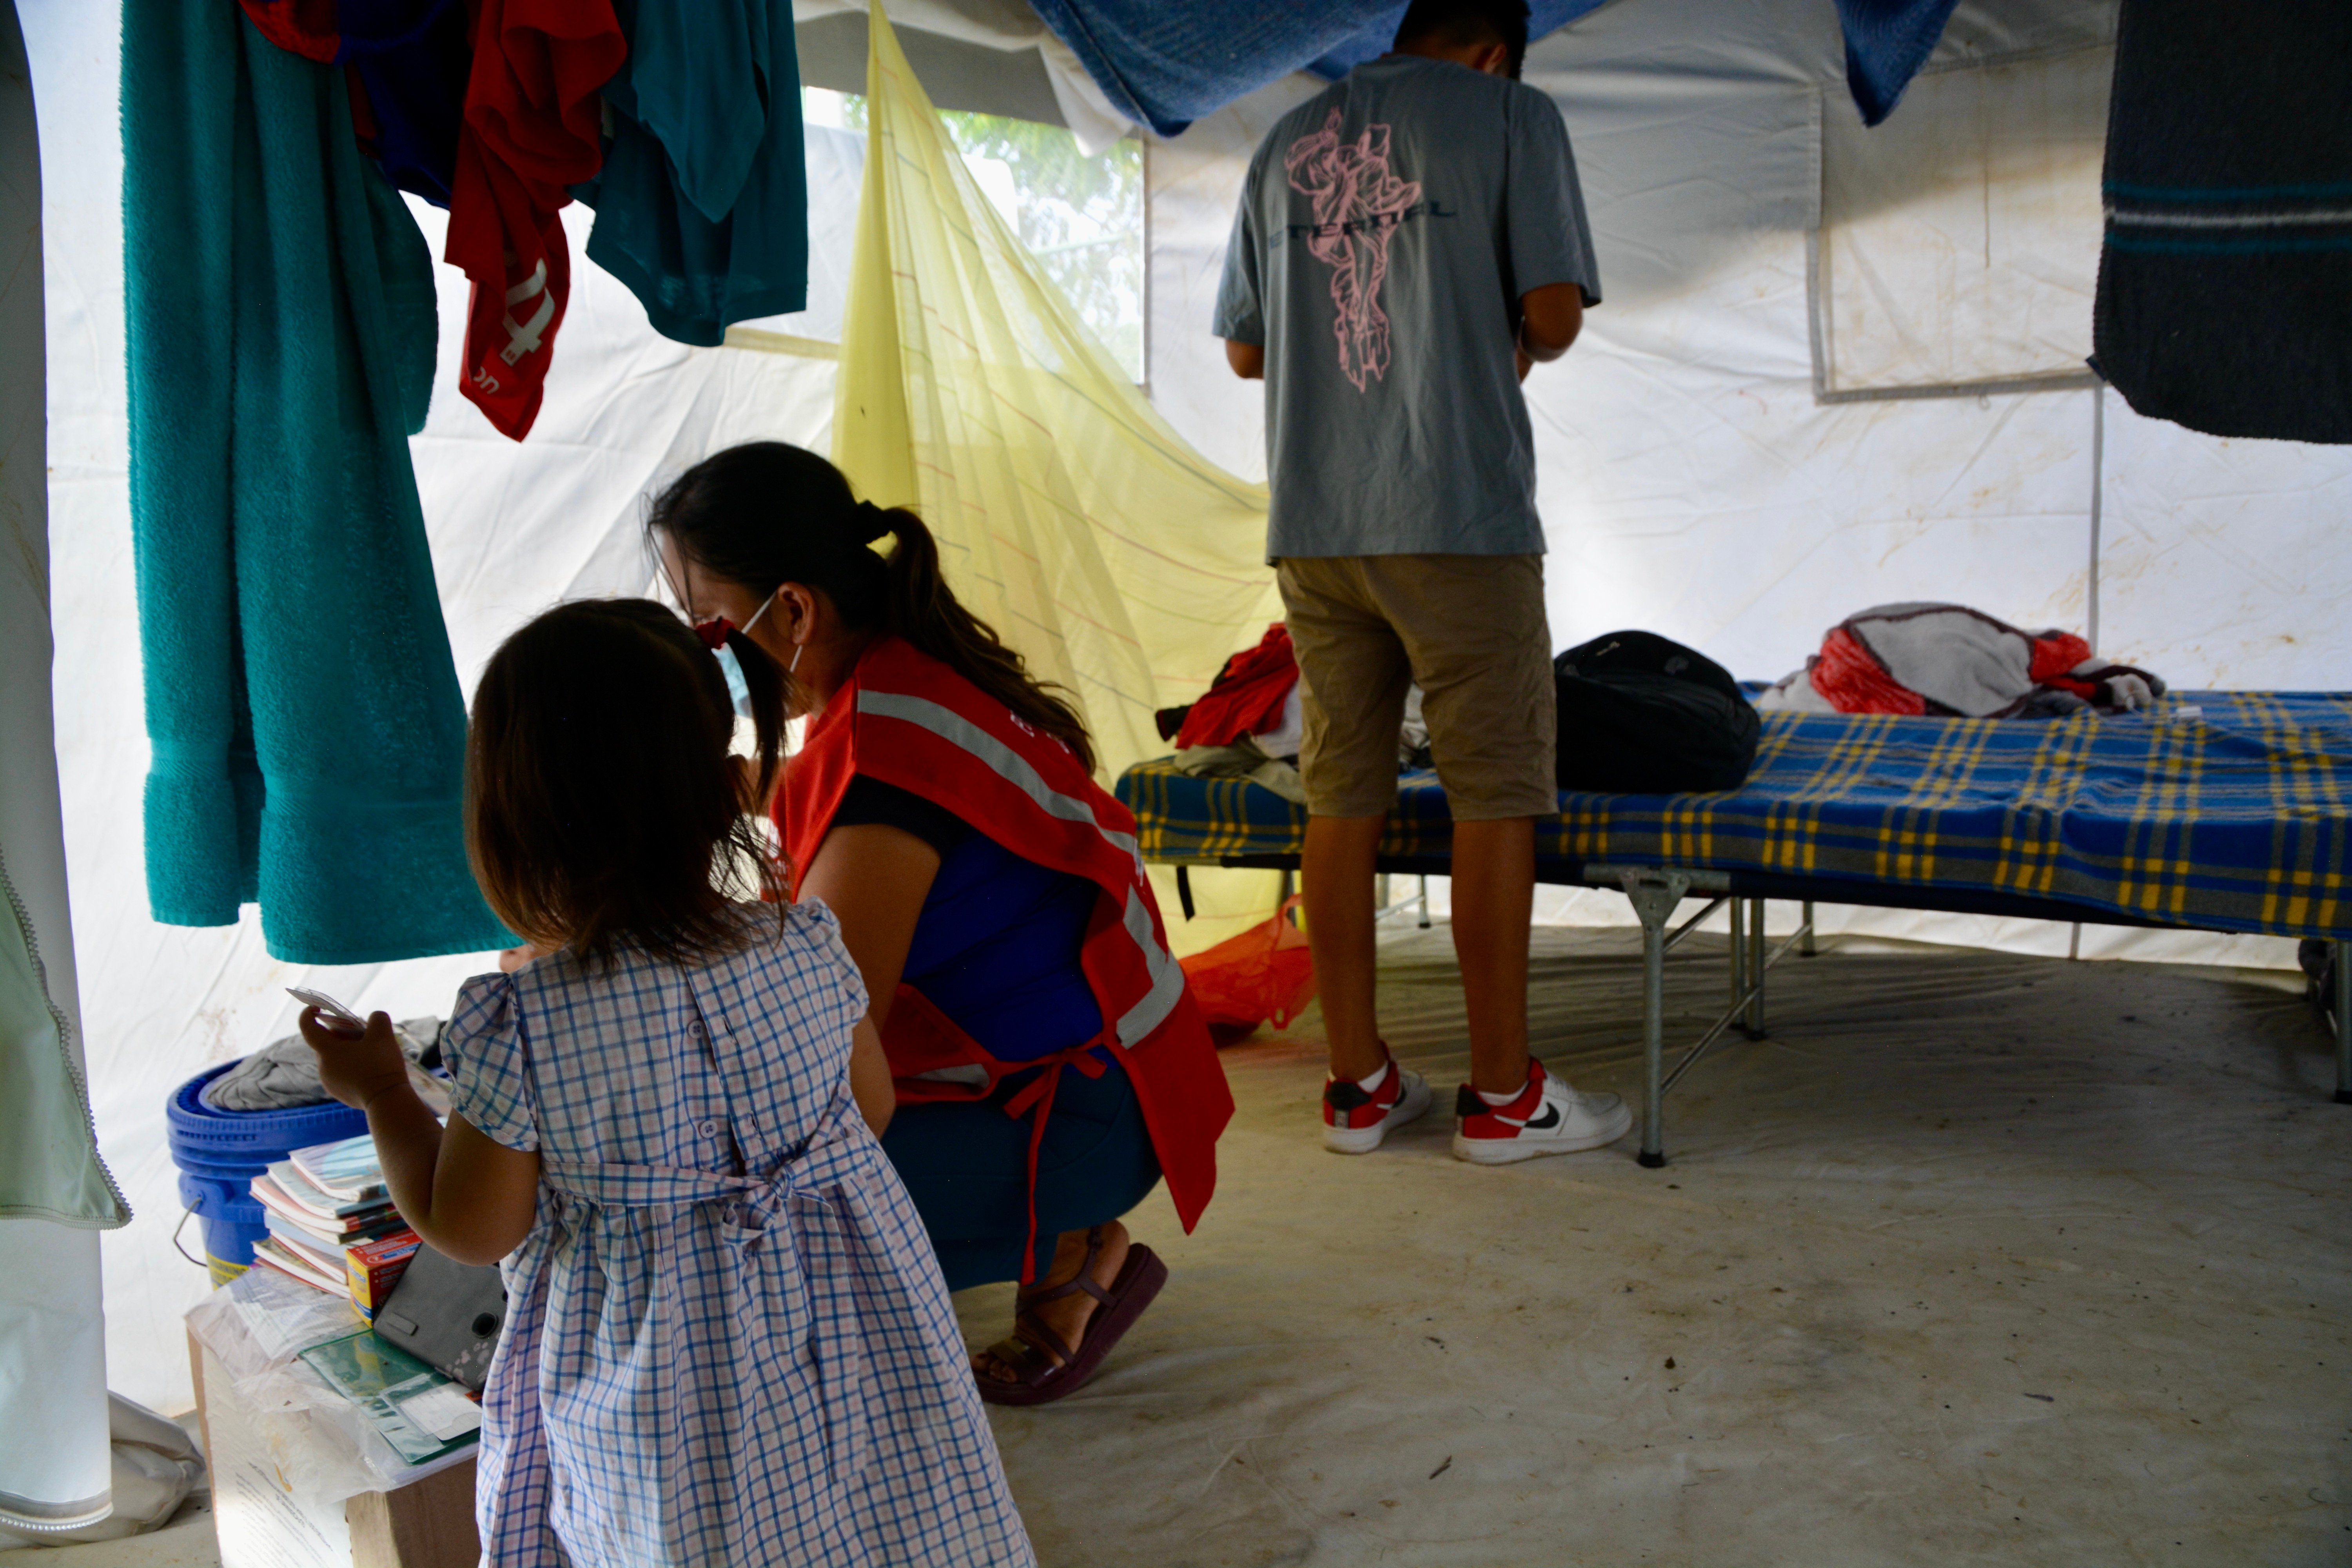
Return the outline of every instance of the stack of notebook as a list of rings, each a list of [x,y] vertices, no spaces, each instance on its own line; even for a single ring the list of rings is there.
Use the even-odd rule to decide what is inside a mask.
[[[372,1321],[376,1308],[388,1297],[418,1245],[418,1238],[392,1205],[372,1139],[363,1135],[342,1142],[298,1150],[251,1180],[252,1194],[263,1209],[268,1235],[254,1244],[256,1259],[300,1282],[350,1299],[362,1319]]]

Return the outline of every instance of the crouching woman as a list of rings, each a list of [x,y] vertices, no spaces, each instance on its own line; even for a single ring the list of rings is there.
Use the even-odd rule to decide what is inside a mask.
[[[924,1220],[950,1289],[1019,1279],[1013,1333],[973,1358],[982,1396],[1000,1404],[1042,1404],[1079,1387],[1159,1289],[1166,1268],[1119,1223],[1162,1177],[1188,1230],[1211,1198],[1216,1142],[1233,1107],[1213,1046],[1173,957],[1134,846],[1132,816],[1095,782],[1093,746],[1077,712],[958,602],[940,576],[936,542],[918,516],[859,501],[830,462],[797,447],[764,442],[722,451],[689,470],[656,500],[647,524],[677,598],[713,637],[739,626],[784,668],[807,733],[771,805],[799,896],[832,908],[870,995],[898,1104],[882,1142]]]

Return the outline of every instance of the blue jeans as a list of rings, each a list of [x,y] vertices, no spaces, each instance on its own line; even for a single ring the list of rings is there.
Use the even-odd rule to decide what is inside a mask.
[[[1028,1220],[1027,1151],[1032,1127],[1031,1116],[1007,1117],[1001,1103],[1031,1079],[1025,1073],[1007,1079],[990,1100],[968,1103],[908,1105],[898,1110],[881,1142],[923,1218],[950,1291],[1020,1277]],[[1158,1184],[1160,1171],[1127,1073],[1115,1064],[1095,1079],[1065,1068],[1039,1152],[1036,1194],[1037,1244],[1035,1273],[1044,1276],[1059,1234],[1108,1222],[1132,1210]]]

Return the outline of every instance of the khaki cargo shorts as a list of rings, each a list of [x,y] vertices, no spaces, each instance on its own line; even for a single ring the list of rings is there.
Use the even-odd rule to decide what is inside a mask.
[[[1284,558],[1277,563],[1277,579],[1301,675],[1304,734],[1300,764],[1311,815],[1339,817],[1383,816],[1395,801],[1402,719],[1409,684],[1419,683],[1436,768],[1456,822],[1556,815],[1556,704],[1540,555],[1408,554],[1386,556]]]

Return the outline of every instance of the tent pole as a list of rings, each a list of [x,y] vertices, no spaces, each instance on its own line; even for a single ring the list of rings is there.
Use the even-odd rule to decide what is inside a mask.
[[[1147,398],[1151,395],[1153,339],[1152,323],[1153,289],[1151,286],[1153,226],[1151,219],[1152,202],[1150,138],[1139,132],[1142,252],[1139,289],[1140,322],[1139,344],[1140,363],[1140,387]]]
[[[2086,637],[2094,655],[2100,650],[2100,606],[2099,603],[2104,458],[2104,382],[2093,384],[2094,406],[2091,447],[2093,472],[2089,517],[2089,546],[2086,595]]]

